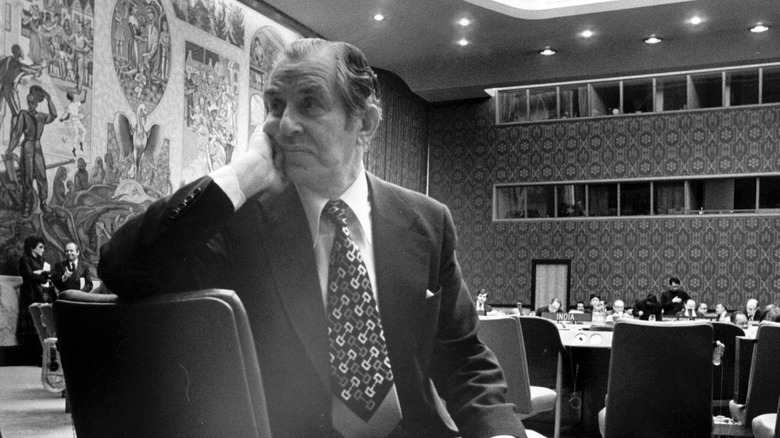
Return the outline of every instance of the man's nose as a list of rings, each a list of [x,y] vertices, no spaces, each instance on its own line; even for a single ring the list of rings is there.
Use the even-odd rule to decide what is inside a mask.
[[[288,137],[295,135],[301,131],[301,126],[298,120],[298,116],[293,109],[288,107],[283,112],[279,122],[279,127],[281,135]]]

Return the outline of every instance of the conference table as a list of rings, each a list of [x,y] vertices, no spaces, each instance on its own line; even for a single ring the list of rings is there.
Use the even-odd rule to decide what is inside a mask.
[[[604,408],[608,385],[609,367],[614,325],[595,326],[588,322],[556,321],[562,343],[570,353],[572,371],[575,384],[574,392],[581,391],[582,436],[599,436],[597,416],[599,411]],[[752,347],[755,338],[756,326],[750,326],[746,331],[746,336],[737,338],[737,351],[729,354],[737,354],[735,389],[735,399],[739,401],[741,396],[743,404],[749,376]],[[672,325],[678,321],[666,320],[659,323]]]

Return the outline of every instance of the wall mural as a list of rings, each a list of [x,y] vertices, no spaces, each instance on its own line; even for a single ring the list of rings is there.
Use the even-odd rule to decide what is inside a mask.
[[[237,132],[236,113],[238,98],[238,79],[239,65],[215,53],[187,41],[186,46],[184,93],[186,97],[184,137],[182,159],[183,169],[183,183],[215,170],[230,162],[235,148],[235,140]]]
[[[236,4],[222,0],[173,0],[173,8],[177,18],[236,46],[244,47],[244,39],[245,27],[243,10]]]
[[[265,87],[265,81],[267,76],[270,72],[285,43],[281,35],[277,29],[272,26],[262,26],[255,34],[252,40],[250,51],[250,74],[249,78],[250,96],[250,108],[249,131],[250,133],[265,120],[265,109],[262,97],[262,93]]]
[[[261,94],[263,81],[281,46],[299,36],[233,0],[0,0],[3,7],[5,51],[0,58],[0,275],[18,275],[18,262],[26,236],[41,235],[47,242],[46,260],[52,264],[62,259],[67,241],[76,241],[86,261],[96,267],[100,248],[127,219],[144,211],[150,203],[172,193],[175,188],[229,162],[248,135],[246,128],[264,117],[264,113],[250,116],[250,106],[262,109],[262,101],[251,103],[251,96]],[[247,29],[253,37],[254,45],[244,44]],[[168,114],[179,114],[183,107],[184,117],[172,117]]]

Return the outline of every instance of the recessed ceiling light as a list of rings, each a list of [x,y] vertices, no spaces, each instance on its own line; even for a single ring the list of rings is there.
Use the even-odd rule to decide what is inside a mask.
[[[373,17],[375,21],[380,21],[384,20],[385,17],[381,14],[377,14]]]
[[[700,24],[702,21],[703,20],[699,17],[697,16],[693,16],[689,21],[691,24],[696,25]]]
[[[765,32],[769,30],[769,27],[761,24],[758,24],[750,29],[750,31],[756,33],[760,33]]]
[[[648,44],[656,44],[661,42],[662,40],[662,39],[657,37],[654,35],[650,37],[645,39],[644,42]]]
[[[466,18],[462,18],[462,19],[458,21],[458,24],[464,27],[469,25],[471,22],[470,20]]]
[[[590,30],[586,30],[581,33],[582,37],[587,38],[589,38],[593,36],[593,32]]]
[[[549,48],[545,48],[539,52],[540,54],[545,56],[549,56],[553,55],[557,53],[556,51]]]
[[[464,39],[462,39],[458,41],[458,44],[462,46],[465,46],[469,44],[468,40]]]

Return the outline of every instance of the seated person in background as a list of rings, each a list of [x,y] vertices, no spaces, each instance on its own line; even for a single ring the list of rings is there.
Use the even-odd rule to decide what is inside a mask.
[[[701,302],[700,302],[697,309],[697,312],[702,314],[705,315],[706,315],[708,311],[708,307],[707,303]]]
[[[688,299],[685,304],[685,308],[679,312],[674,315],[679,318],[687,318],[691,319],[699,317],[705,317],[704,313],[697,312],[696,307],[696,302],[692,299]]]
[[[488,296],[488,292],[484,289],[479,289],[477,295],[477,299],[475,303],[476,308],[478,316],[483,316],[488,315],[488,313],[492,311],[492,306],[485,304]]]
[[[590,299],[589,305],[587,306],[585,311],[589,313],[591,313],[595,307],[596,308],[602,304],[601,298],[599,295],[595,294],[591,294]]]
[[[746,303],[745,310],[745,314],[747,317],[748,321],[761,321],[763,318],[763,311],[759,308],[757,299],[749,299]]]
[[[715,312],[717,317],[717,321],[719,322],[723,322],[727,323],[731,322],[731,318],[724,304],[720,303],[718,303],[715,308]]]
[[[548,306],[541,307],[536,310],[536,316],[541,316],[543,312],[556,313],[563,313],[561,300],[558,298],[553,298]]]
[[[661,304],[665,315],[674,315],[682,310],[685,303],[691,297],[680,287],[681,283],[678,277],[671,277],[669,280],[669,289],[665,291],[661,294]]]
[[[646,298],[638,299],[634,304],[632,313],[634,317],[637,317],[641,320],[648,320],[650,315],[655,315],[656,319],[660,321],[662,318],[662,307],[657,298],[654,294],[650,293]]]
[[[92,290],[93,284],[91,279],[90,268],[87,264],[80,259],[80,252],[77,246],[74,242],[70,242],[65,245],[65,260],[55,264],[54,271],[52,275],[52,281],[59,292],[73,289],[88,292]]]
[[[621,318],[632,318],[631,314],[625,311],[625,306],[623,301],[618,299],[613,304],[613,310],[609,313],[607,317],[607,321],[614,321]]]
[[[734,311],[731,315],[731,323],[738,326],[746,330],[748,326],[748,319],[747,315],[743,312],[738,310],[739,311]]]
[[[582,301],[578,301],[576,304],[576,310],[579,311],[584,312],[585,310],[585,303]]]
[[[780,322],[780,307],[775,306],[773,305],[764,315],[764,321],[779,322]]]

